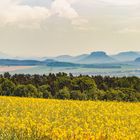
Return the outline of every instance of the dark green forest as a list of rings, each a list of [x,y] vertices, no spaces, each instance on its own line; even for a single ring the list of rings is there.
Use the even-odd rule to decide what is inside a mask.
[[[71,74],[61,73],[45,75],[31,75],[19,74],[11,75],[8,73],[4,73],[6,74],[0,75],[0,95],[3,96],[9,96],[30,97],[39,98],[60,99],[82,100],[93,100],[114,101],[121,101],[132,102],[136,102],[140,101],[140,78],[136,77],[114,77],[104,76],[106,77],[98,76],[93,76],[91,77],[87,75],[87,76],[80,75],[78,76],[74,76]]]

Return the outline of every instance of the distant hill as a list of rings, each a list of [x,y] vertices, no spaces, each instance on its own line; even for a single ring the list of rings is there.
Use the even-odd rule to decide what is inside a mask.
[[[51,61],[51,63],[57,62],[58,65],[58,62],[62,62],[63,64],[67,65],[66,63],[84,64],[97,64],[114,63],[123,63],[134,62],[135,60],[137,61],[140,59],[136,60],[138,58],[140,58],[140,52],[130,51],[126,52],[122,52],[118,54],[114,55],[107,55],[107,53],[102,51],[96,51],[98,52],[93,52],[89,54],[83,54],[75,56],[66,55],[62,55],[54,57],[13,57],[4,53],[0,52],[0,65],[22,65],[20,64],[27,65],[36,65],[40,64],[42,65],[47,63],[48,64],[48,61]],[[72,64],[67,64],[70,65]],[[47,59],[47,62],[46,61]],[[56,63],[55,64],[56,66]]]
[[[82,54],[77,56],[76,55],[73,59],[73,62],[78,62],[83,59],[87,57],[89,55],[87,54]]]
[[[117,60],[122,62],[133,61],[139,57],[140,57],[140,53],[138,52],[131,51],[127,52],[122,52],[116,55],[113,55],[112,57]]]
[[[38,65],[42,66],[47,65],[45,66],[54,67],[75,67],[90,68],[121,68],[121,66],[117,64],[82,64],[66,62],[60,62],[50,59],[44,60],[44,61],[28,60],[24,60],[8,59],[0,59],[0,65],[3,66],[40,66]]]
[[[0,59],[0,65],[3,66],[30,66],[39,65],[43,63],[41,61],[31,60],[23,60],[9,59]]]
[[[0,59],[9,59],[22,60],[40,60],[42,58],[38,57],[23,57],[19,56],[21,57],[17,56],[12,56],[2,52],[0,52]]]
[[[140,62],[140,57],[138,58],[137,59],[136,57],[135,62]]]
[[[66,62],[71,62],[73,58],[72,56],[68,55],[62,55],[52,58],[53,59],[57,61]]]
[[[96,51],[98,52],[93,52],[90,54],[83,54],[76,56],[65,55],[61,55],[56,57],[44,57],[41,59],[39,60],[51,59],[56,60],[54,61],[64,62],[79,63],[83,63],[87,64],[92,63],[105,63],[120,62],[126,62],[133,61],[137,58],[140,57],[140,52],[130,51],[125,52],[121,52],[115,55],[107,55],[106,52],[100,51]],[[38,60],[40,59],[36,59]]]
[[[80,66],[80,64],[76,64],[67,62],[59,62],[51,59],[43,60],[45,61],[30,60],[23,60],[9,59],[0,59],[0,65],[3,66],[34,66],[41,65],[45,65],[53,67],[71,67]]]
[[[89,55],[87,54],[80,54],[82,55],[74,56],[66,55],[62,55],[55,57],[51,57],[51,59],[61,62],[65,62],[78,63],[79,61],[80,60],[86,57],[87,56]]]
[[[116,62],[115,59],[114,59],[106,54],[106,53],[102,51],[97,51],[99,52],[93,52],[89,55],[79,61],[81,63],[89,64],[98,63],[109,63]]]
[[[0,52],[0,59],[9,59],[13,58],[13,57],[2,52]]]

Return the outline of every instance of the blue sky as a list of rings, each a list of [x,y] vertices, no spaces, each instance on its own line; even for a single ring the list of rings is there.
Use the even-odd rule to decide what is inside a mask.
[[[5,0],[0,2],[0,51],[16,56],[52,56],[64,54],[68,54],[75,55],[83,53],[88,53],[92,51],[102,50],[107,52],[111,54],[117,52],[130,50],[139,51],[140,41],[140,0],[81,0],[19,0]]]

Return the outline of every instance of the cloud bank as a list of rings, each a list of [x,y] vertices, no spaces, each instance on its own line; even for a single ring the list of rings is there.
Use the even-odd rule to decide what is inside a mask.
[[[101,2],[108,3],[115,5],[121,5],[125,6],[132,5],[130,6],[140,4],[140,1],[138,0],[99,0]],[[99,1],[97,0],[95,0],[97,1]]]
[[[48,8],[44,6],[31,6],[27,4],[22,4],[24,0],[3,0],[5,1],[0,1],[0,24],[1,26],[6,25],[15,25],[19,27],[36,27],[40,26],[41,23],[49,18],[54,15],[63,18],[65,18],[71,21],[72,24],[79,25],[79,26],[84,23],[85,23],[85,20],[81,18],[77,12],[71,5],[72,4],[78,1],[79,0],[55,0],[51,3],[51,7],[49,8]]]

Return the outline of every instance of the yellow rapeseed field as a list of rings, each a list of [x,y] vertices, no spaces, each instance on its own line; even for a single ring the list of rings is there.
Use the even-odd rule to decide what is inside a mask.
[[[98,102],[90,101],[70,101],[38,99],[21,98],[11,97],[0,97],[0,140],[140,140],[140,103],[104,102],[96,101]]]

